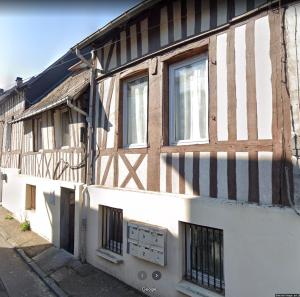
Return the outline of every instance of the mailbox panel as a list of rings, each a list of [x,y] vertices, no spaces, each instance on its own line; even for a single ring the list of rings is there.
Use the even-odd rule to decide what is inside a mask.
[[[141,222],[134,221],[130,221],[127,228],[128,232],[127,237],[128,246],[127,250],[130,255],[134,256],[139,258],[162,266],[166,265],[166,261],[167,257],[166,255],[167,249],[167,229],[161,227],[148,224]]]

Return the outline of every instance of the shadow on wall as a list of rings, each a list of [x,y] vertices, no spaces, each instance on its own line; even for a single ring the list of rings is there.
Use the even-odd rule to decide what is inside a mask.
[[[294,193],[293,174],[293,166],[291,161],[277,159],[273,159],[273,152],[264,152],[216,152],[172,153],[163,154],[161,161],[164,163],[160,170],[161,178],[161,189],[166,189],[166,192],[176,193],[227,199],[264,205],[290,206],[287,189],[289,185],[290,195],[293,202]],[[288,176],[289,184],[287,187],[287,181],[284,167],[288,167]]]
[[[60,200],[58,199],[60,198],[55,195],[55,191],[51,191],[53,192],[43,192],[45,207],[47,212],[48,220],[51,226],[52,234],[52,240],[55,236],[55,234],[54,234],[56,231],[54,227],[53,219],[55,216],[54,208],[55,208],[56,201]]]

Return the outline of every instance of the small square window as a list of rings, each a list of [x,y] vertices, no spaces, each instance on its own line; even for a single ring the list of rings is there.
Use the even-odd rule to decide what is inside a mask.
[[[148,111],[148,76],[143,76],[137,78],[131,79],[124,82],[123,87],[123,143],[124,147],[143,147],[147,146],[147,133]]]
[[[169,141],[172,145],[177,144],[208,143],[208,58],[206,53],[192,58],[169,66],[169,116],[170,120],[169,125]]]
[[[35,210],[36,208],[36,186],[27,184],[26,187],[26,210]]]
[[[123,211],[124,210],[105,206],[101,206],[102,212],[101,210],[102,220],[102,248],[118,254],[122,255],[123,241]]]
[[[223,295],[225,294],[224,272],[223,267],[223,230],[188,223],[184,223],[185,258],[185,276],[186,280],[190,281],[200,286],[210,290],[215,291]]]

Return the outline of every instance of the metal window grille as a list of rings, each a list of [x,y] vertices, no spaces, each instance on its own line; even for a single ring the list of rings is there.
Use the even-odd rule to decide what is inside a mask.
[[[123,236],[123,212],[121,209],[113,208],[105,206],[102,206],[102,248],[103,248],[118,254],[122,254]]]
[[[186,280],[190,281],[207,289],[215,291],[225,296],[225,287],[223,267],[223,230],[213,228],[186,223],[184,223],[185,256],[185,276]]]

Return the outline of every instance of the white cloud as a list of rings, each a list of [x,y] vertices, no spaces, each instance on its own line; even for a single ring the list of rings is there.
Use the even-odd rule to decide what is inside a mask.
[[[11,87],[12,86],[13,86],[15,78],[12,74],[0,74],[0,88],[4,89],[5,90]]]

